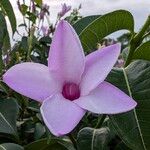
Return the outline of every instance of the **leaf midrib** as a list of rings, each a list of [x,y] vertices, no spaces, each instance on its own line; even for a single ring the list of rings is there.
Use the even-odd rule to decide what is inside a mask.
[[[4,150],[6,150],[5,147],[4,148],[1,144],[0,147],[1,148]]]
[[[0,111],[0,115],[2,118],[6,123],[7,125],[8,123],[8,125],[15,134],[15,131],[13,127],[11,125],[3,115]]]
[[[133,110],[135,118],[137,125],[140,135],[141,140],[143,145],[144,150],[147,150],[143,137],[139,123],[136,111],[136,109]],[[124,68],[122,68],[125,79],[125,80],[129,94],[129,95],[132,99],[132,94],[130,86],[128,79],[127,74]]]
[[[93,134],[91,144],[91,150],[94,150],[94,141],[96,130],[95,128],[93,131]]]

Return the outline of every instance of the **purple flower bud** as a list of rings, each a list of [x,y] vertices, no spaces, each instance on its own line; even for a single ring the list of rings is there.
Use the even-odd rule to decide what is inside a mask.
[[[48,11],[49,10],[49,6],[47,4],[43,4],[42,6],[42,10]]]
[[[62,3],[62,10],[57,14],[61,17],[63,17],[67,12],[71,10],[71,6],[67,6],[65,2],[63,5]]]
[[[35,0],[32,0],[32,12],[35,13],[36,11],[36,7],[34,1]]]
[[[41,12],[39,13],[39,17],[42,21],[44,18],[45,12],[41,10]]]
[[[41,30],[44,36],[45,36],[47,31],[47,27],[45,26],[41,26]]]
[[[17,4],[20,11],[21,11],[21,5],[19,0],[17,0]]]
[[[48,36],[51,32],[50,28],[47,26],[41,26],[41,29],[43,36]]]
[[[81,3],[78,8],[79,9],[83,8],[82,7]]]
[[[47,4],[43,4],[40,12],[39,17],[42,21],[43,20],[46,13],[49,14],[49,6]]]

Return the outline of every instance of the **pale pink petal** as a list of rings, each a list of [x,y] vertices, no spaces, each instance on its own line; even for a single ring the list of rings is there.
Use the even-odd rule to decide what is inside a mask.
[[[86,111],[82,109],[78,106],[72,102],[66,99],[60,94],[59,94],[51,97],[44,101],[41,107],[41,113],[43,117],[43,119],[46,125],[52,133],[56,136],[61,136],[68,133],[72,131],[82,118],[84,116],[85,112]]]
[[[11,68],[4,74],[3,79],[6,84],[14,90],[19,93],[23,95],[33,99],[41,102],[52,94],[61,90],[62,87],[60,83],[52,77],[47,66],[41,64],[35,63],[23,63],[15,65]]]
[[[92,91],[89,95],[81,97],[81,98],[74,101],[72,102],[74,102],[80,106],[82,108],[90,111],[94,113],[103,114],[113,114],[122,113],[128,111],[129,111],[135,108],[137,104],[135,101],[123,92],[111,84],[107,82],[103,81],[98,87]]]
[[[120,53],[120,44],[115,44],[110,46],[109,46],[96,51],[90,54],[86,57],[85,69],[82,80],[80,87],[81,87],[81,95],[86,95],[92,90],[98,86],[101,82],[103,82],[106,77],[113,67]]]
[[[64,21],[61,21],[56,29],[53,39],[50,49],[48,63],[49,61],[49,68],[54,72],[56,72],[56,75],[60,77],[63,81],[70,82],[79,83],[81,78],[81,76],[84,70],[85,60],[85,58],[81,44],[77,35],[74,30],[71,26],[70,24],[63,20]]]

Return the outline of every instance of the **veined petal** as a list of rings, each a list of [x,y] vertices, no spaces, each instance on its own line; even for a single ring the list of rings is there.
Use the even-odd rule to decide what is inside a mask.
[[[82,118],[84,116],[85,112],[86,111],[82,109],[78,106],[72,102],[68,100],[67,100],[60,94],[59,94],[51,97],[44,101],[41,107],[41,113],[43,117],[43,119],[45,123],[51,132],[56,136],[61,136],[68,133],[72,131]]]
[[[23,63],[15,65],[11,68],[4,74],[3,79],[6,84],[14,90],[19,93],[30,98],[41,102],[52,94],[61,90],[62,87],[60,83],[54,79],[51,75],[48,67],[44,65],[36,63]]]
[[[81,44],[77,35],[74,30],[71,26],[70,24],[63,20],[64,21],[61,21],[56,29],[53,39],[50,49],[48,63],[49,69],[56,73],[55,75],[56,75],[62,79],[62,81],[78,83],[80,82],[81,76],[84,70],[85,62],[85,58]]]
[[[120,44],[115,44],[101,49],[92,53],[87,56],[86,57],[85,70],[83,74],[82,80],[80,85],[81,91],[81,95],[86,95],[95,88],[102,82],[103,82],[106,77],[113,67],[120,53]]]
[[[74,101],[72,102],[74,102],[80,106],[82,108],[90,111],[94,113],[103,114],[114,114],[126,112],[131,110],[135,108],[137,104],[135,101],[123,92],[121,90],[109,83],[104,81],[98,87],[92,91],[89,95],[81,97],[81,98]]]

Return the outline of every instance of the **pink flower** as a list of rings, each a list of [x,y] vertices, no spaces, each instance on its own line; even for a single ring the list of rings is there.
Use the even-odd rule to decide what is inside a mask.
[[[64,4],[62,4],[62,10],[57,14],[61,17],[63,17],[67,12],[71,10],[71,6],[67,6],[64,2]]]
[[[41,29],[43,36],[48,36],[51,32],[49,27],[47,26],[43,26],[42,24]]]
[[[49,6],[47,4],[43,4],[41,10],[39,14],[39,18],[42,20],[44,20],[44,17],[46,13],[49,14]]]
[[[136,102],[134,100],[117,88],[104,80],[110,71],[117,60],[120,52],[120,45],[116,44],[103,48],[92,53],[85,57],[81,44],[77,35],[72,27],[65,21],[61,21],[58,26],[55,32],[51,46],[49,54],[48,63],[48,67],[41,64],[28,62],[15,65],[6,72],[3,77],[4,82],[8,85],[13,89],[21,94],[38,101],[42,103],[41,109],[40,109],[45,123],[49,129],[54,135],[59,136],[66,134],[72,131],[82,118],[87,110],[94,113],[103,114],[115,114],[125,112],[131,110],[136,107]]]
[[[30,1],[32,2],[32,12],[35,13],[36,13],[36,7],[34,1],[35,0]]]

